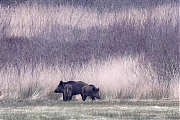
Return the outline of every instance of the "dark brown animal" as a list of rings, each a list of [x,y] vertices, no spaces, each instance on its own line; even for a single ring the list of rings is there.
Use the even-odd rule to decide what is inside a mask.
[[[65,101],[68,101],[72,99],[72,85],[70,84],[66,84],[64,87],[64,95],[63,93],[64,96],[63,97]]]
[[[96,98],[100,99],[99,90],[99,88],[97,88],[93,85],[85,85],[82,89],[82,94],[83,98],[82,96],[83,100],[84,101],[85,101],[88,95],[89,96],[91,96],[89,97],[93,100],[95,100],[95,98]]]
[[[66,99],[64,97],[64,88],[66,84],[68,84],[72,85],[72,94],[70,98],[71,98],[70,101],[72,98],[73,95],[81,94],[82,97],[82,86],[83,88],[86,84],[87,86],[87,84],[81,81],[70,81],[66,82],[60,81],[59,85],[57,87],[54,91],[54,93],[63,93],[63,100],[66,101]]]

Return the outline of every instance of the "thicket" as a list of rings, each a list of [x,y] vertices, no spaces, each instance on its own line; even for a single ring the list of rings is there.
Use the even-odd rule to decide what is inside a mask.
[[[159,99],[165,97],[179,97],[178,89],[179,81],[179,36],[178,1],[165,2],[155,0],[152,2],[145,0],[140,2],[136,1],[118,1],[114,0],[110,2],[109,0],[103,1],[99,0],[89,1],[85,0],[77,1],[55,1],[46,3],[39,1],[30,3],[30,1],[23,1],[24,4],[11,4],[12,1],[7,4],[3,1],[0,10],[0,44],[0,51],[1,88],[4,94],[11,97],[10,93],[12,94],[15,88],[16,93],[15,96],[19,98],[26,98],[41,94],[41,97],[52,95],[53,89],[60,79],[68,80],[69,79],[81,79],[85,81],[95,83],[101,87],[105,96],[110,93],[116,96],[115,98],[154,98]],[[46,88],[44,87],[54,79],[55,83],[48,89],[46,93],[40,93]],[[50,76],[56,74],[51,80],[47,80],[47,74]],[[106,88],[108,82],[111,88]],[[126,78],[129,81],[125,84]],[[20,87],[11,88],[17,85]],[[134,86],[129,90],[129,86]],[[146,88],[144,92],[142,88]],[[116,71],[113,71],[114,66]],[[109,75],[107,71],[112,74]],[[54,78],[58,76],[60,78]],[[113,81],[111,83],[107,81]]]

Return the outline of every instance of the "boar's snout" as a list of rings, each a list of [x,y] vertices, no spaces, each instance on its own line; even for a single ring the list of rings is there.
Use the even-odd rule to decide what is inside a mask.
[[[58,93],[57,89],[53,91],[55,92],[53,93]]]
[[[99,95],[97,96],[96,97],[96,98],[101,99]]]
[[[99,93],[95,93],[94,96],[95,97],[99,99],[101,99]]]
[[[57,87],[54,91],[54,93],[62,93],[63,91],[59,88],[61,87]]]

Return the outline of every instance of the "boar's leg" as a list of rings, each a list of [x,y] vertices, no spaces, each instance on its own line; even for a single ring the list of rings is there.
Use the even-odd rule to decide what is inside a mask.
[[[63,92],[63,101],[67,101],[67,97]]]
[[[87,95],[83,95],[82,99],[84,100],[82,101],[85,101],[87,97]]]

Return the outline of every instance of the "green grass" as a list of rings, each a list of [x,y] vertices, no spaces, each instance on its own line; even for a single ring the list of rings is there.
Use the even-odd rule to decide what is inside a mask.
[[[31,100],[25,101],[5,101],[1,100],[0,109],[0,119],[9,120],[53,120],[60,119],[58,120],[75,119],[81,120],[88,119],[97,119],[99,120],[104,119],[111,120],[118,119],[116,120],[123,119],[135,119],[139,120],[148,119],[180,119],[180,115],[179,102],[175,101],[136,101],[138,102],[130,101],[124,101],[120,100],[116,101],[117,100],[109,101],[94,101],[96,102],[88,101],[85,102],[81,101],[72,101],[68,102],[58,101],[29,101]]]

